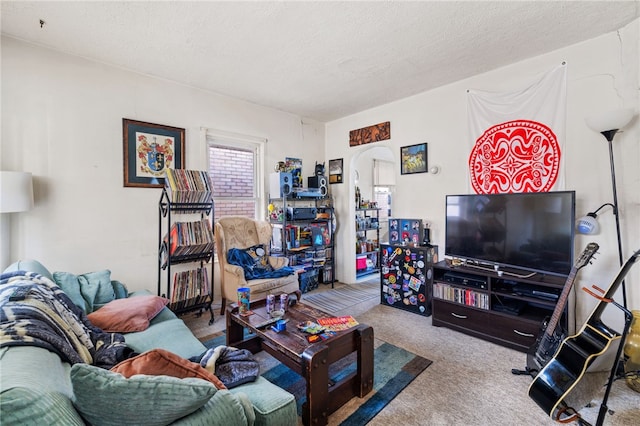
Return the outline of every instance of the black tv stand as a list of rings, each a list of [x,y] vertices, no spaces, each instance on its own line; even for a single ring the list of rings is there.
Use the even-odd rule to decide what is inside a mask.
[[[562,292],[567,277],[539,273],[523,274],[519,271],[508,267],[493,268],[467,264],[456,264],[447,260],[435,264],[433,270],[433,310],[432,325],[443,326],[508,347],[525,352],[534,344],[542,328],[543,321],[554,313],[557,301],[552,299],[534,294],[517,294],[517,285],[524,285],[540,294]],[[566,329],[568,318],[566,306],[559,323]],[[458,274],[465,277],[469,282],[457,282],[451,279],[451,274]]]

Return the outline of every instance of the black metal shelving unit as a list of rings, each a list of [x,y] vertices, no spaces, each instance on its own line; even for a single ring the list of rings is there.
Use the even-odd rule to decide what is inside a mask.
[[[277,256],[285,256],[289,258],[291,267],[304,263],[303,256],[307,261],[311,258],[317,260],[317,252],[324,252],[323,265],[313,265],[305,270],[310,273],[317,273],[319,282],[326,284],[330,283],[333,287],[336,280],[335,273],[335,263],[336,255],[335,242],[336,220],[332,200],[329,194],[322,197],[310,197],[292,195],[269,199],[271,203],[276,203],[282,207],[282,217],[277,219],[269,218],[274,228],[274,235],[271,246],[271,254]],[[301,226],[322,226],[329,231],[329,241],[322,244],[312,244],[299,247],[292,247],[287,245],[288,238],[286,234],[288,225]],[[288,207],[296,208],[305,205],[315,209],[319,213],[324,213],[327,217],[302,218],[292,217]],[[301,290],[308,290],[301,281]]]
[[[213,255],[214,251],[213,238],[214,204],[212,199],[208,202],[172,202],[165,188],[163,189],[159,204],[158,237],[159,245],[157,294],[170,299],[168,306],[173,312],[179,315],[199,309],[201,314],[207,309],[211,316],[209,324],[214,323],[214,314],[212,308],[214,281]],[[209,235],[192,235],[192,243],[196,240],[205,242],[190,244],[175,245],[183,249],[177,254],[171,254],[170,247],[174,246],[176,235],[172,235],[171,228],[175,224],[173,215],[199,215],[200,221],[209,220],[208,229]],[[177,298],[173,295],[174,283],[172,283],[172,265],[198,263],[200,267],[200,275],[195,274],[196,282],[190,284],[202,284],[202,280],[206,279],[207,289],[206,294],[199,290],[196,294]],[[210,264],[210,274],[205,267]],[[208,277],[204,276],[205,270]],[[167,293],[162,293],[165,288]],[[163,277],[167,277],[164,283]]]
[[[379,214],[380,208],[356,208],[356,243],[359,245],[356,248],[356,278],[359,278],[380,272],[380,267]],[[372,260],[373,268],[358,269],[358,259]],[[375,240],[370,240],[367,236],[370,231],[375,235]],[[370,247],[363,249],[360,244],[369,245],[368,241],[371,241]]]

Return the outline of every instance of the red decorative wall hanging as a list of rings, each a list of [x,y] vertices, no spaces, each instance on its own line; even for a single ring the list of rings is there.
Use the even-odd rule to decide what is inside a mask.
[[[489,128],[477,140],[469,158],[469,166],[473,188],[478,194],[528,192],[547,192],[552,188],[558,177],[561,153],[559,144],[556,136],[550,128],[539,122],[527,120],[516,120],[495,125]]]

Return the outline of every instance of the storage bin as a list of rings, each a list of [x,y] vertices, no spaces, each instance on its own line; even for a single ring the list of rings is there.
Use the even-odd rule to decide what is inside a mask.
[[[299,274],[299,283],[301,292],[305,293],[318,287],[318,268],[313,268],[300,273]]]

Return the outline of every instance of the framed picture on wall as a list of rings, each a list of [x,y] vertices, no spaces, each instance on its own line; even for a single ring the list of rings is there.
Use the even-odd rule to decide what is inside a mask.
[[[336,184],[343,183],[343,159],[335,159],[333,160],[329,160],[329,184]]]
[[[164,176],[167,168],[178,169],[184,169],[185,163],[184,155],[185,129],[163,125],[143,122],[123,118],[123,155],[124,187],[139,187],[160,188],[164,186]]]
[[[418,144],[409,146],[401,147],[401,175],[407,174],[422,173],[426,173],[428,169],[427,154],[427,143]]]

